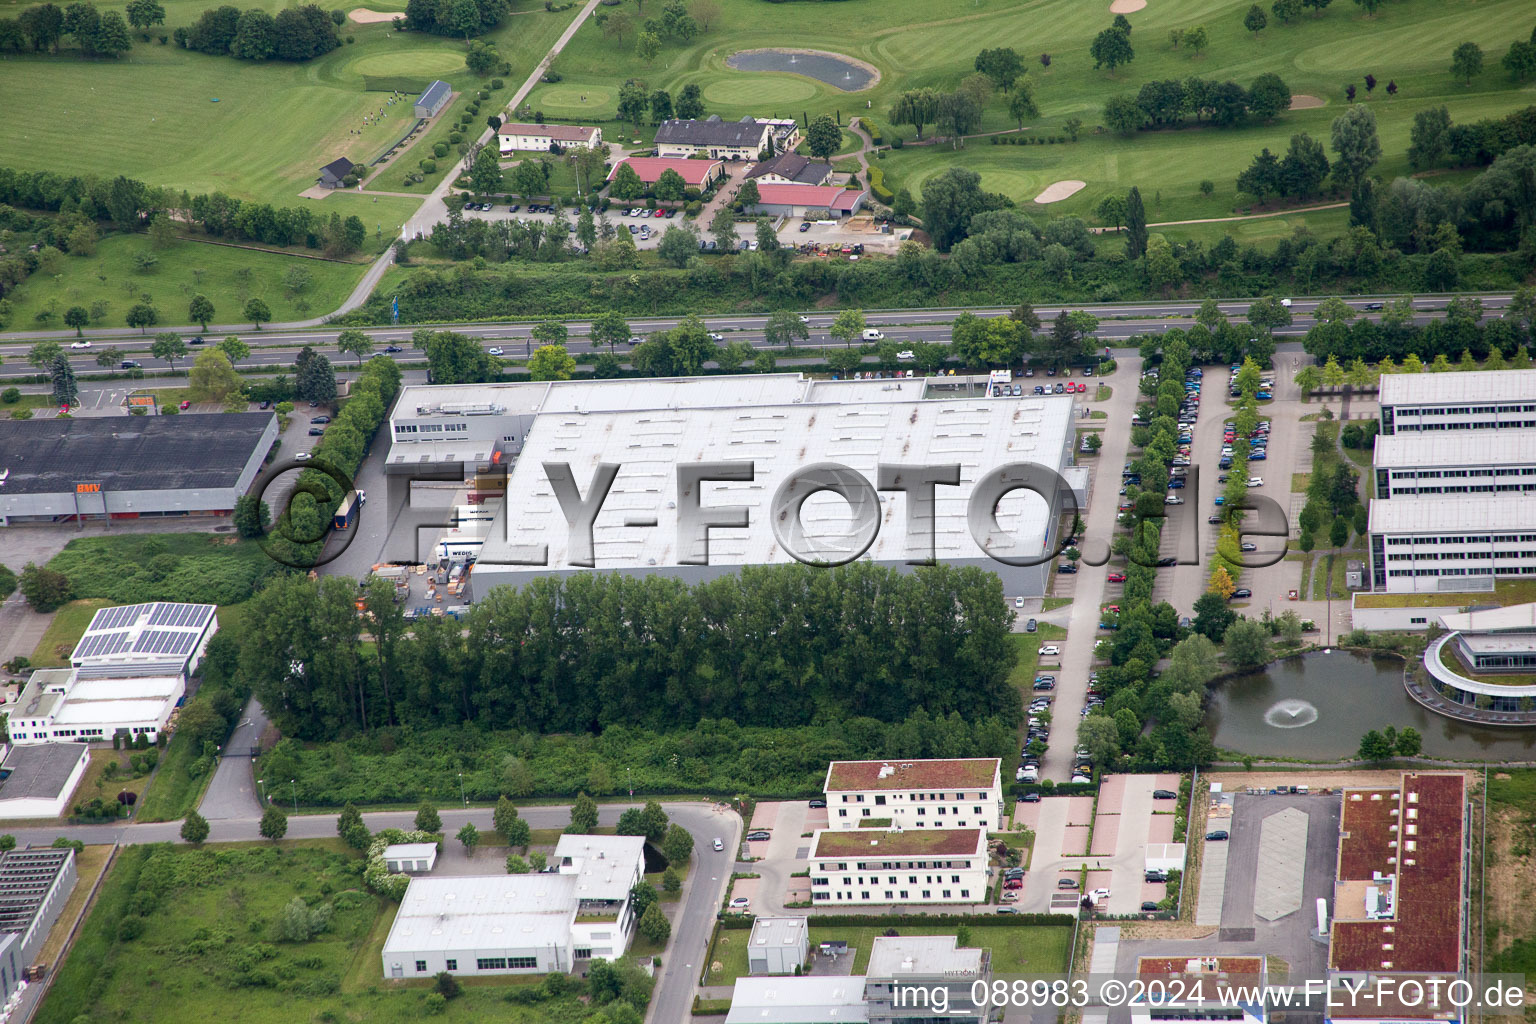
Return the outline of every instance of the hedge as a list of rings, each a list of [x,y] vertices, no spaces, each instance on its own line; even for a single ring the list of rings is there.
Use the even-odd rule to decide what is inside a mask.
[[[870,188],[876,199],[883,203],[889,205],[894,201],[894,195],[883,183],[884,174],[883,169],[876,167],[870,167],[869,172]]]
[[[861,116],[860,121],[861,125],[866,129],[873,143],[876,145],[882,144],[882,134],[879,126],[875,121]]]
[[[1008,790],[1010,796],[1018,797],[1028,793],[1038,793],[1048,795],[1092,795],[1097,792],[1098,786],[1094,783],[1058,783],[1048,789],[1037,783],[1011,783]]]
[[[952,924],[973,927],[1007,927],[1025,925],[1031,926],[1070,927],[1076,923],[1076,916],[1057,913],[1022,913],[1009,915],[992,912],[984,914],[849,914],[817,915],[809,919],[817,926],[878,927],[925,926]],[[719,923],[721,930],[745,930],[751,928],[755,920],[753,915],[733,915],[722,916]]]

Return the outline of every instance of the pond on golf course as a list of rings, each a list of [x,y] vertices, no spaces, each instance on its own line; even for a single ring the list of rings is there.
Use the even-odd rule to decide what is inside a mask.
[[[869,66],[829,53],[762,49],[737,52],[727,59],[727,66],[740,71],[758,71],[787,72],[810,77],[843,91],[859,91],[876,81],[877,75]]]
[[[1403,662],[1398,658],[1337,651],[1284,659],[1257,671],[1231,676],[1211,688],[1207,722],[1217,747],[1258,757],[1281,757],[1323,761],[1355,756],[1361,735],[1370,729],[1414,727],[1422,735],[1425,756],[1474,761],[1536,761],[1536,729],[1481,727],[1454,721],[1425,709],[1408,696],[1402,685]]]

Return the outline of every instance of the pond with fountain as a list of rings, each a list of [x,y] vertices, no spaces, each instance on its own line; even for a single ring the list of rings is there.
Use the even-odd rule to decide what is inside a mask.
[[[860,91],[878,82],[880,76],[878,70],[869,64],[841,55],[824,51],[776,49],[757,49],[737,52],[726,60],[727,66],[739,71],[762,72],[785,72],[809,77],[841,91]]]
[[[1228,677],[1211,689],[1207,722],[1216,745],[1224,750],[1266,758],[1289,758],[1324,761],[1354,757],[1361,735],[1371,729],[1412,727],[1422,735],[1424,756],[1471,761],[1536,761],[1536,729],[1471,726],[1428,711],[1407,695],[1402,684],[1403,662],[1398,658],[1333,651],[1285,659],[1259,670]]]

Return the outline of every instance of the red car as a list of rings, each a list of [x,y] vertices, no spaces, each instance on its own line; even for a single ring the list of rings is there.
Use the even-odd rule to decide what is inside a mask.
[[[180,403],[179,408],[181,411],[185,411],[189,409],[191,404],[190,401],[185,400]]]
[[[1107,575],[1107,582],[1118,583],[1122,583],[1126,582],[1126,575],[1123,573],[1117,572],[1113,572]]]
[[[1009,879],[1004,882],[1003,888],[1006,890],[1022,889],[1023,885],[1023,879]]]

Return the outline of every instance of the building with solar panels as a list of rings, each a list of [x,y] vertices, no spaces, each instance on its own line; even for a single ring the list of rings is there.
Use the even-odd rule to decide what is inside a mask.
[[[195,515],[227,515],[255,481],[279,431],[274,412],[209,415],[55,418],[36,420],[0,420],[0,526],[26,522],[62,522]]]
[[[32,967],[48,936],[73,891],[77,878],[75,851],[70,848],[43,847],[10,850],[0,855],[0,993],[8,998],[14,992],[22,970]]]
[[[143,734],[153,743],[165,729],[218,626],[215,605],[158,602],[99,609],[70,657],[71,668],[34,671],[16,702],[3,709],[8,715],[11,739],[15,744],[106,741],[120,734],[130,741]]]

